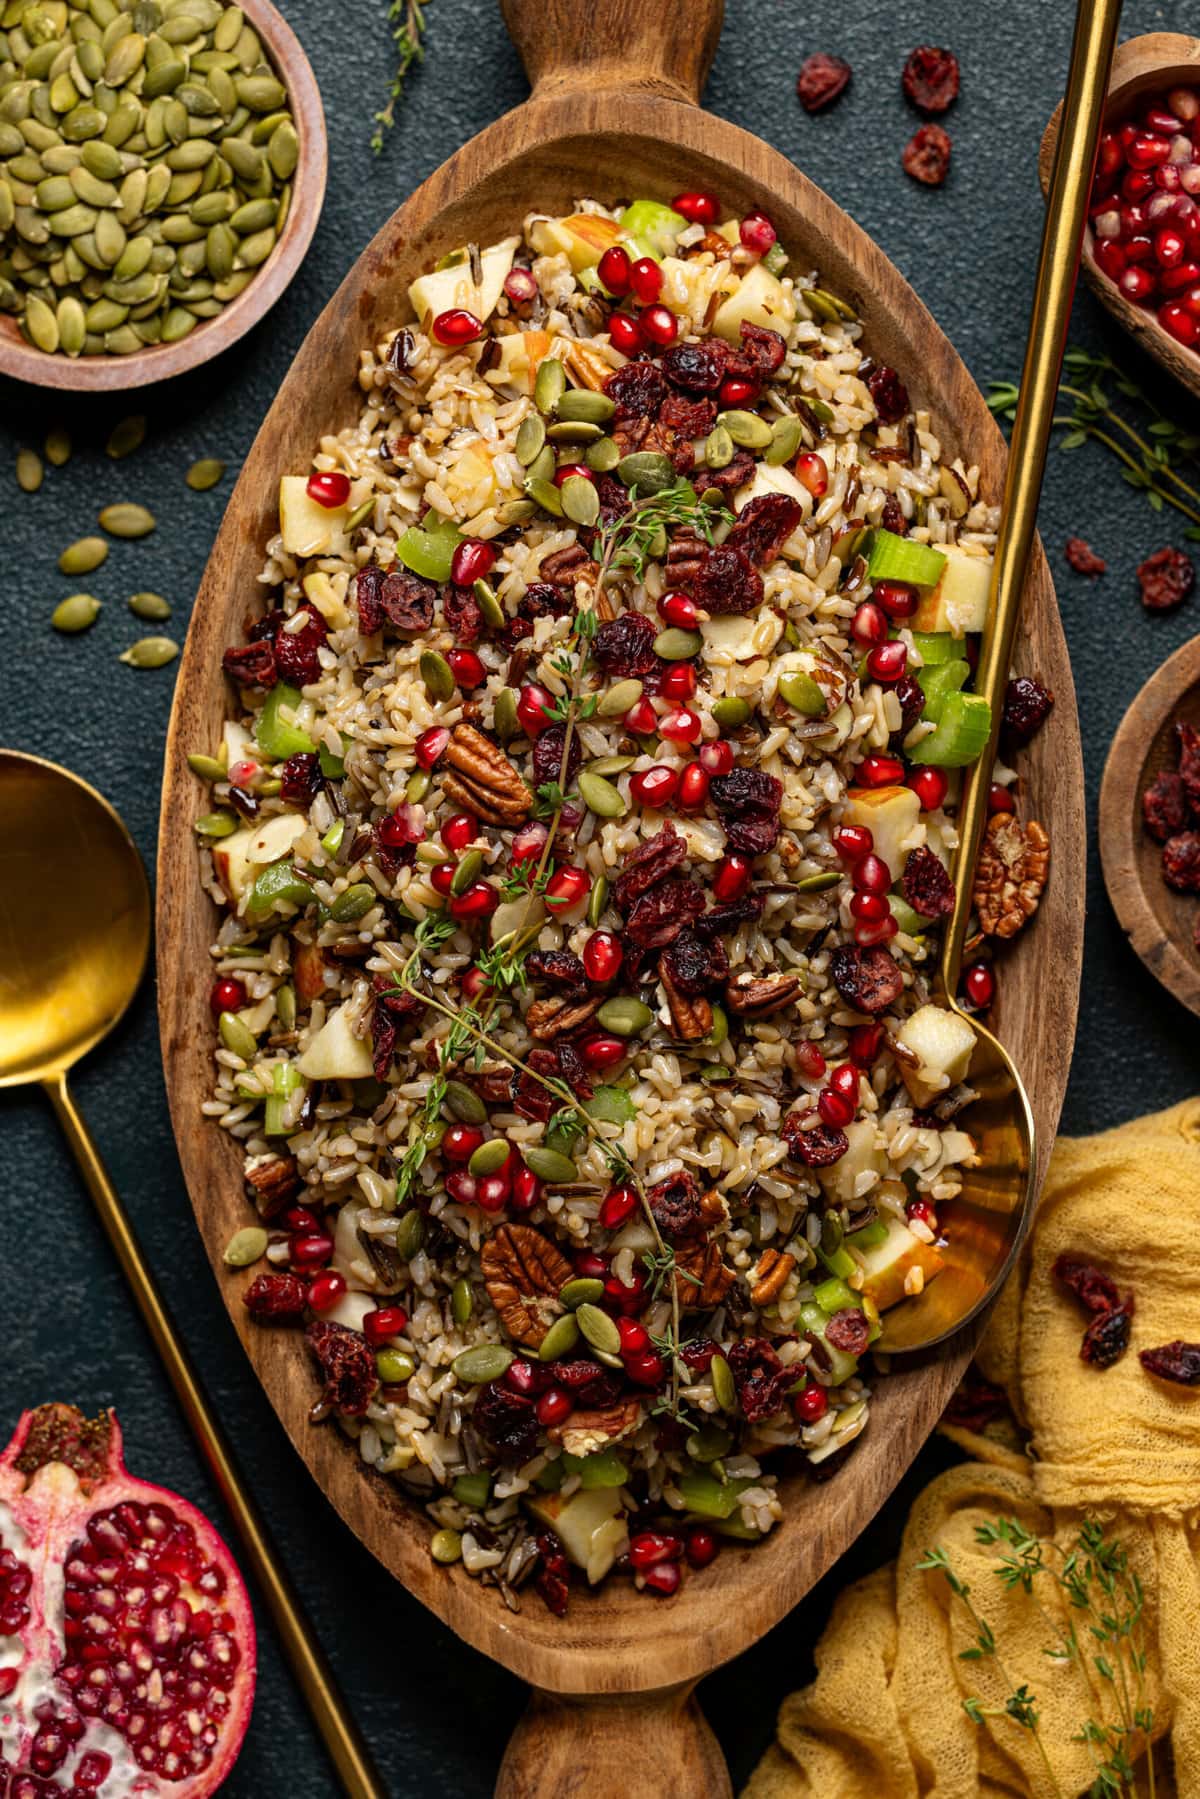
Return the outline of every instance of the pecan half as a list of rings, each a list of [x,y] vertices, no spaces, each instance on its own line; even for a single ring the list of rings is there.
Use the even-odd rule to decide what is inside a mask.
[[[696,1042],[708,1036],[713,1026],[712,1004],[703,996],[690,996],[681,992],[671,977],[665,959],[660,956],[657,973],[668,1002],[675,1038],[685,1042]]]
[[[562,996],[551,996],[535,1001],[530,1005],[525,1017],[525,1022],[532,1036],[539,1041],[551,1041],[578,1028],[589,1021],[596,1013],[601,1003],[599,997],[578,999]]]
[[[703,560],[709,546],[701,537],[689,533],[680,533],[669,543],[665,567],[668,584],[686,584],[694,580],[700,572]]]
[[[553,1243],[529,1225],[502,1224],[484,1246],[481,1258],[486,1290],[509,1336],[536,1349],[542,1343],[552,1322],[563,1310],[557,1296],[572,1274],[571,1267]]]
[[[1011,939],[1036,911],[1048,874],[1050,844],[1048,835],[1040,823],[1032,821],[1023,826],[1013,814],[997,813],[990,818],[976,869],[974,901],[981,928],[986,934]]]
[[[702,1243],[687,1243],[675,1251],[675,1285],[681,1307],[685,1309],[710,1309],[721,1303],[737,1279],[735,1271],[724,1264],[720,1245],[714,1238]]]
[[[769,1248],[764,1250],[752,1275],[751,1300],[756,1307],[764,1308],[774,1303],[782,1291],[792,1270],[796,1265],[796,1259],[790,1253]]]
[[[443,777],[444,792],[451,802],[462,806],[486,822],[497,826],[514,825],[524,821],[531,809],[533,796],[514,766],[497,746],[473,725],[462,723],[454,727],[446,752],[449,770]]]
[[[294,1157],[270,1157],[246,1171],[245,1181],[252,1193],[260,1216],[270,1218],[280,1211],[299,1189],[300,1179]]]
[[[577,340],[571,340],[563,355],[564,365],[582,385],[596,392],[603,392],[606,380],[613,374],[613,368],[591,347]]]
[[[603,1409],[576,1410],[562,1424],[549,1426],[546,1433],[550,1441],[560,1444],[569,1455],[586,1456],[631,1434],[639,1425],[642,1413],[640,1400],[630,1397]]]
[[[567,545],[543,558],[538,569],[539,578],[554,585],[573,585],[576,579],[591,562],[591,558],[582,544],[575,543]]]
[[[803,994],[803,982],[798,975],[786,974],[755,975],[749,971],[743,971],[730,979],[726,984],[725,993],[727,1003],[734,1012],[742,1015],[761,1016],[774,1012],[798,999]]]

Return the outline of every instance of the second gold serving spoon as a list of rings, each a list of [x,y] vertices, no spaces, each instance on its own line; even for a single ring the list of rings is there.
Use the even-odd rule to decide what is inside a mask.
[[[957,999],[964,943],[972,902],[973,874],[987,819],[987,805],[1057,393],[1120,9],[1120,0],[1079,0],[1060,138],[1051,179],[1017,414],[1010,443],[988,617],[974,688],[990,702],[992,723],[988,744],[965,777],[955,866],[956,902],[943,942],[939,981],[942,1004],[969,1021],[977,1037],[967,1079],[980,1095],[970,1110],[970,1133],[977,1139],[980,1166],[967,1175],[961,1198],[953,1202],[953,1227],[944,1270],[920,1295],[887,1313],[880,1347],[893,1352],[930,1348],[969,1322],[991,1299],[1011,1268],[1031,1218],[1037,1170],[1033,1113],[1020,1076],[1003,1045]]]
[[[271,1614],[290,1665],[350,1799],[384,1799],[384,1788],[267,1536],[266,1528],[138,1244],[131,1224],[68,1088],[68,1071],[116,1026],[136,992],[148,961],[151,895],[135,845],[115,812],[94,788],[48,761],[11,750],[0,754],[0,1009],[0,1087],[39,1083],[52,1103],[145,1323],[236,1529],[238,1545]]]

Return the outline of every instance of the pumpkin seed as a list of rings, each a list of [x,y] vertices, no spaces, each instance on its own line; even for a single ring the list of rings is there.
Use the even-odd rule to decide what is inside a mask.
[[[405,789],[405,797],[408,802],[414,804],[421,802],[425,797],[432,784],[431,776],[427,770],[417,769],[410,774]]]
[[[502,1138],[493,1138],[484,1143],[473,1153],[468,1162],[468,1171],[473,1176],[479,1178],[494,1174],[505,1165],[511,1152],[509,1144]]]
[[[802,427],[800,419],[791,414],[777,420],[771,429],[771,440],[764,450],[763,459],[768,465],[778,466],[789,462],[799,450],[802,440]]]
[[[223,1253],[223,1262],[232,1267],[247,1267],[258,1261],[265,1255],[269,1240],[267,1231],[260,1226],[248,1226],[236,1231],[227,1244]]]
[[[652,1022],[654,1014],[650,1008],[634,996],[618,996],[603,1002],[597,1013],[598,1022],[606,1029],[621,1037],[631,1037],[641,1032]]]
[[[672,462],[663,452],[637,451],[621,458],[617,465],[617,475],[624,485],[646,495],[652,495],[663,491],[674,484],[678,478]]]
[[[22,323],[27,335],[36,347],[51,354],[59,348],[59,331],[55,312],[40,295],[32,294],[27,300]]]
[[[563,516],[563,505],[559,489],[549,480],[538,477],[531,477],[526,479],[525,488],[531,499],[545,511],[556,517]]]
[[[580,421],[556,421],[547,426],[546,433],[548,440],[556,446],[561,445],[581,446],[600,440],[603,434],[600,426]]]
[[[358,921],[379,902],[380,895],[370,882],[357,882],[345,889],[334,901],[330,909],[330,915],[334,922],[345,923]]]
[[[146,430],[146,419],[144,415],[132,415],[120,421],[113,430],[106,445],[106,454],[116,461],[138,450],[145,438]]]
[[[827,712],[828,704],[825,692],[811,676],[801,671],[796,671],[780,677],[778,684],[779,694],[791,707],[806,717],[821,717]]]
[[[500,1344],[480,1344],[461,1352],[452,1363],[454,1374],[459,1381],[469,1385],[489,1383],[503,1376],[514,1361],[513,1352]]]
[[[654,651],[660,658],[670,661],[680,661],[689,659],[699,653],[704,644],[701,632],[672,627],[660,632],[654,641]]]
[[[562,362],[557,357],[546,357],[540,364],[535,378],[533,398],[539,412],[546,414],[555,412],[564,394],[566,383],[565,371]]]
[[[454,1322],[461,1327],[469,1322],[473,1309],[473,1292],[469,1281],[464,1277],[460,1277],[454,1284],[451,1291],[451,1311]]]
[[[218,1025],[219,1036],[225,1048],[244,1061],[249,1061],[257,1052],[257,1041],[254,1034],[242,1019],[232,1012],[226,1011],[220,1014]]]
[[[534,1146],[523,1150],[524,1162],[539,1179],[557,1185],[578,1180],[578,1170],[574,1160],[558,1151],[541,1146]]]
[[[546,442],[546,427],[543,419],[536,413],[530,413],[522,422],[517,434],[514,447],[515,454],[522,467],[528,468],[540,454]]]
[[[87,330],[84,310],[80,301],[72,295],[65,295],[59,302],[56,312],[61,350],[71,358],[82,354],[86,340]]]
[[[516,736],[520,728],[517,713],[517,696],[511,688],[503,688],[496,698],[493,711],[493,726],[502,742],[509,742]]]
[[[621,1347],[621,1338],[616,1322],[596,1305],[585,1301],[577,1307],[575,1314],[581,1333],[593,1347],[612,1355],[618,1354]]]
[[[762,449],[771,442],[772,434],[771,427],[756,414],[740,409],[723,411],[718,417],[717,424],[725,429],[735,444],[751,448]]]
[[[621,452],[615,441],[608,437],[602,437],[589,446],[584,456],[587,466],[596,472],[609,472],[616,468],[621,458]]]
[[[414,1207],[404,1213],[398,1221],[394,1242],[397,1254],[405,1261],[411,1261],[420,1251],[423,1245],[425,1232],[424,1220],[421,1212]]]
[[[57,631],[68,634],[77,634],[89,628],[95,621],[101,608],[101,602],[92,595],[81,593],[66,597],[58,604],[51,616],[52,627]]]
[[[515,525],[522,525],[529,522],[536,515],[536,507],[533,502],[527,499],[506,501],[497,506],[496,515],[498,522],[506,528]]]
[[[600,876],[594,882],[589,897],[586,915],[587,922],[594,928],[598,926],[606,905],[609,891],[609,883],[606,877]]]
[[[706,465],[714,471],[725,467],[732,461],[735,446],[732,437],[724,425],[717,424],[706,439],[703,452]]]
[[[729,1031],[728,1017],[723,1007],[714,1003],[712,1007],[713,1022],[707,1037],[702,1040],[703,1044],[709,1048],[719,1048],[727,1040]]]
[[[445,1091],[445,1105],[453,1117],[460,1122],[476,1125],[487,1123],[487,1109],[481,1097],[469,1086],[456,1080],[447,1080]]]
[[[536,480],[552,482],[557,469],[556,455],[551,445],[546,444],[528,466],[526,478],[527,482]]]
[[[115,503],[104,508],[97,517],[102,528],[111,535],[120,539],[139,539],[153,532],[156,525],[155,517],[146,507],[133,503]]]
[[[595,759],[588,766],[589,773],[607,778],[626,772],[635,765],[636,757],[630,756],[613,756]]]
[[[404,1351],[393,1349],[383,1349],[376,1355],[376,1367],[379,1378],[385,1385],[402,1385],[411,1379],[416,1370],[416,1361]]]
[[[35,493],[40,489],[44,478],[43,464],[37,453],[29,449],[23,449],[18,452],[16,463],[16,474],[19,487],[24,493]]]
[[[579,792],[589,810],[601,818],[618,818],[624,816],[628,808],[618,789],[602,776],[590,769],[580,773],[578,780]]]
[[[207,491],[216,485],[224,476],[226,464],[218,459],[202,459],[192,464],[187,473],[186,480],[188,487],[197,492]]]
[[[538,1352],[540,1361],[552,1361],[570,1352],[577,1344],[579,1337],[579,1327],[575,1313],[568,1311],[554,1321],[547,1332]]]
[[[446,659],[438,652],[426,649],[420,654],[419,669],[428,697],[435,702],[449,702],[455,691],[454,675]]]
[[[472,591],[485,622],[494,629],[503,629],[507,622],[507,615],[494,590],[485,579],[479,578],[473,584]]]
[[[87,537],[74,541],[58,557],[58,567],[61,573],[72,576],[90,573],[103,564],[108,554],[108,545],[103,538],[96,537]]]
[[[67,431],[60,427],[54,427],[47,435],[44,446],[45,459],[54,467],[64,466],[71,456],[71,440]]]
[[[565,479],[559,491],[563,514],[573,522],[584,527],[591,527],[597,523],[599,516],[599,497],[594,483],[582,476],[572,475]]]
[[[484,864],[484,856],[480,850],[469,850],[458,863],[451,881],[451,895],[457,897],[462,895],[481,874]]]
[[[604,718],[612,718],[621,717],[631,709],[641,697],[643,690],[643,683],[637,678],[629,678],[617,682],[600,696],[597,706],[597,716]]]
[[[709,1369],[709,1377],[714,1396],[722,1410],[731,1413],[737,1409],[737,1392],[730,1365],[724,1356],[718,1352],[712,1359]]]
[[[443,1527],[436,1531],[430,1539],[430,1550],[431,1558],[440,1565],[453,1565],[462,1559],[462,1537],[460,1532],[448,1527]]]
[[[555,408],[556,415],[560,420],[585,422],[598,425],[608,422],[615,413],[615,402],[605,394],[585,389],[572,389],[562,394]]]
[[[162,636],[150,636],[137,641],[121,654],[119,659],[130,666],[141,669],[157,669],[170,663],[178,654],[178,646],[172,639]]]
[[[837,885],[843,877],[838,871],[827,870],[814,873],[799,879],[793,884],[795,891],[804,893],[824,891]]]
[[[604,1282],[598,1279],[583,1277],[568,1281],[560,1291],[558,1296],[561,1303],[571,1311],[586,1303],[594,1305],[604,1297]]]
[[[231,812],[224,810],[218,811],[200,816],[195,822],[194,827],[196,834],[203,837],[217,839],[230,835],[239,828],[239,819]]]
[[[212,781],[223,780],[227,772],[226,762],[200,753],[190,753],[187,758],[188,767],[201,778]]]

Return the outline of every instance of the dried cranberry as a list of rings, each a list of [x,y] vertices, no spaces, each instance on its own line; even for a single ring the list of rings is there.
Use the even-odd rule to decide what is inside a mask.
[[[1176,730],[1179,746],[1179,773],[1188,804],[1194,809],[1200,809],[1200,734],[1195,727],[1184,721],[1178,721]]]
[[[1124,1353],[1130,1341],[1133,1306],[1133,1297],[1131,1293],[1117,1306],[1095,1316],[1084,1332],[1080,1350],[1080,1360],[1101,1369],[1111,1367]]]
[[[896,535],[906,535],[910,526],[900,502],[894,494],[889,494],[885,500],[880,522],[884,529]]]
[[[852,72],[851,66],[841,58],[827,53],[818,52],[809,56],[801,67],[797,78],[796,93],[805,112],[814,113],[831,106],[842,94],[851,80]]]
[[[277,771],[281,784],[281,798],[288,803],[307,806],[322,786],[323,779],[320,769],[319,758],[316,753],[299,753],[286,759]]]
[[[778,840],[783,788],[780,780],[759,770],[738,768],[727,775],[714,778],[710,785],[710,795],[723,823],[728,843],[732,848],[754,855],[766,853]]]
[[[710,991],[725,980],[729,972],[729,961],[724,946],[719,939],[707,942],[691,929],[685,929],[664,952],[661,963],[674,986],[682,993],[695,996]]]
[[[710,339],[700,343],[686,342],[675,344],[666,350],[660,360],[661,371],[671,383],[689,392],[705,395],[716,393],[726,375],[729,361],[729,346],[721,339]]]
[[[684,926],[694,921],[705,908],[705,894],[697,883],[674,876],[651,889],[636,900],[627,915],[626,928],[630,941],[639,948],[647,950],[663,948],[672,942]]]
[[[1066,1254],[1060,1254],[1052,1269],[1054,1278],[1070,1291],[1090,1312],[1097,1313],[1110,1310],[1119,1304],[1119,1291],[1114,1281],[1107,1274],[1088,1263]]]
[[[552,1051],[540,1048],[529,1051],[525,1058],[529,1073],[514,1071],[511,1083],[512,1104],[515,1111],[522,1116],[534,1121],[546,1122],[558,1106],[558,1099],[543,1083],[545,1079],[558,1078],[558,1060]]]
[[[570,1039],[562,1037],[553,1045],[559,1078],[569,1087],[576,1098],[585,1103],[593,1097],[594,1089],[588,1070],[579,1051]]]
[[[1168,885],[1177,891],[1189,893],[1200,893],[1200,831],[1187,831],[1169,839],[1163,849],[1163,873]]]
[[[1002,717],[1002,735],[1008,747],[1024,747],[1041,727],[1054,704],[1054,695],[1036,677],[1019,676],[1010,679],[1007,685]]]
[[[622,874],[613,882],[612,899],[618,910],[627,913],[638,898],[673,872],[686,857],[686,841],[668,821],[655,836],[640,843],[627,859]]]
[[[696,1233],[702,1224],[700,1188],[694,1176],[686,1169],[664,1178],[646,1191],[646,1200],[659,1231],[672,1242]]]
[[[696,484],[700,491],[716,490],[723,493],[734,493],[753,478],[756,464],[753,452],[740,447],[735,450],[732,461],[719,470],[703,470],[696,476]]]
[[[1200,1385],[1200,1345],[1177,1339],[1164,1345],[1139,1352],[1139,1360],[1146,1371],[1166,1381],[1191,1386]]]
[[[383,612],[380,597],[385,577],[383,571],[377,563],[373,561],[358,571],[354,584],[354,594],[360,634],[367,636],[375,635],[383,626]]]
[[[568,746],[566,738],[566,724],[557,723],[549,726],[534,740],[532,756],[533,783],[536,789],[548,784],[561,784],[564,793],[568,791],[574,780],[582,761],[582,749],[577,732],[573,731]],[[564,780],[563,762],[564,746],[568,754]]]
[[[256,687],[272,688],[278,679],[274,651],[269,641],[260,641],[226,649],[222,659],[223,671],[242,688]]]
[[[886,424],[897,424],[909,410],[909,396],[905,385],[896,370],[886,365],[881,365],[870,372],[866,383],[879,417]]]
[[[438,592],[437,586],[401,566],[394,566],[385,576],[379,591],[379,602],[383,612],[396,629],[414,634],[426,632],[432,624]]]
[[[927,114],[940,114],[946,111],[956,98],[959,90],[959,66],[956,56],[946,49],[924,46],[913,50],[906,61],[902,74],[903,91],[911,103],[921,112]]]
[[[516,1392],[499,1382],[482,1387],[471,1415],[475,1429],[499,1453],[509,1452],[513,1460],[523,1461],[531,1455],[537,1443],[537,1424],[533,1396]]]
[[[942,185],[948,174],[951,160],[952,140],[944,128],[936,124],[927,124],[918,129],[902,153],[902,167],[909,176],[920,183],[932,187]]]
[[[901,743],[917,722],[925,706],[924,691],[915,676],[905,674],[895,685],[893,689],[901,707],[901,723],[897,732],[893,734],[893,740]]]
[[[1170,547],[1164,547],[1154,553],[1138,566],[1137,573],[1143,603],[1148,609],[1157,610],[1169,609],[1182,602],[1192,590],[1195,576],[1192,561],[1183,551]]]
[[[903,990],[903,978],[900,968],[888,950],[882,946],[862,947],[843,945],[834,950],[831,960],[831,972],[833,980],[844,1000],[855,1010],[873,1015],[884,1012],[898,1000]]]
[[[374,1354],[362,1333],[333,1322],[314,1322],[306,1329],[306,1338],[321,1367],[325,1382],[323,1397],[325,1403],[346,1416],[361,1416],[366,1410],[379,1385]]]
[[[1097,576],[1105,572],[1107,565],[1104,559],[1097,555],[1085,540],[1074,535],[1065,542],[1065,558],[1069,566],[1076,572],[1090,576]]]
[[[423,1003],[417,995],[397,988],[386,975],[378,974],[374,978],[375,994],[371,1019],[371,1030],[373,1057],[373,1068],[377,1081],[386,1081],[395,1051],[399,1024],[405,1017],[415,1016],[423,1010]]]
[[[757,567],[766,567],[778,558],[783,544],[794,532],[803,517],[800,502],[782,493],[759,495],[746,503],[726,538],[724,547],[740,548]]]
[[[789,1114],[784,1120],[781,1131],[792,1157],[806,1166],[817,1168],[831,1166],[847,1153],[850,1144],[843,1130],[820,1123],[809,1129],[804,1129],[804,1115],[799,1112]]]
[[[870,1334],[870,1327],[864,1312],[855,1307],[847,1307],[831,1315],[825,1331],[826,1339],[834,1347],[844,1352],[857,1357],[862,1355],[868,1346]]]
[[[910,906],[924,917],[934,919],[946,917],[953,911],[955,898],[954,884],[939,858],[927,847],[921,846],[911,851],[905,866],[902,885],[904,896]]]
[[[711,939],[733,931],[742,923],[754,920],[761,916],[765,903],[765,897],[761,894],[753,893],[732,901],[716,906],[697,920],[694,928],[699,935]]]
[[[654,621],[644,614],[634,611],[623,611],[616,618],[599,624],[592,642],[592,659],[602,672],[620,678],[643,677],[658,666],[658,660],[653,645],[658,633]]]
[[[942,1416],[942,1423],[977,1432],[981,1432],[988,1423],[1006,1414],[1009,1408],[1007,1395],[1004,1389],[984,1379],[972,1365],[956,1390]]]
[[[257,1321],[267,1323],[279,1322],[286,1323],[296,1322],[302,1318],[307,1304],[307,1289],[304,1281],[292,1273],[259,1274],[242,1296],[246,1308]]]
[[[571,1393],[577,1405],[593,1408],[600,1408],[613,1404],[620,1392],[619,1376],[584,1355],[571,1361],[557,1360],[553,1366],[553,1380]]]
[[[1161,843],[1182,831],[1188,821],[1189,805],[1181,773],[1163,770],[1143,793],[1142,800],[1143,818],[1147,829],[1154,838]]]
[[[757,609],[763,598],[762,578],[745,552],[736,545],[727,544],[707,549],[701,558],[699,570],[689,584],[697,604],[713,615],[745,615]]]
[[[559,989],[575,990],[583,988],[586,983],[586,973],[581,959],[570,950],[534,950],[525,959],[526,970],[535,977]]]
[[[654,362],[636,361],[628,363],[606,378],[603,391],[615,404],[614,422],[619,423],[624,421],[655,417],[667,391],[664,374]]]
[[[558,1538],[553,1533],[547,1532],[538,1536],[539,1565],[534,1584],[536,1589],[553,1615],[560,1618],[567,1613],[569,1594],[569,1567]]]
[[[707,437],[715,424],[717,413],[716,403],[710,399],[690,400],[675,394],[670,394],[664,402],[659,415],[659,423],[677,433],[684,439],[695,439]]]
[[[284,614],[271,615],[276,621],[273,644],[276,669],[281,679],[297,687],[302,687],[318,680],[321,672],[318,650],[327,641],[328,631],[324,620],[313,606],[301,606],[295,616],[305,616],[306,622],[297,630],[284,630]]]
[[[473,645],[482,634],[484,621],[478,601],[468,587],[451,586],[444,592],[442,604],[445,625],[453,634],[458,644],[465,646]]]
[[[760,1422],[781,1410],[783,1405],[783,1390],[791,1378],[771,1345],[764,1338],[748,1338],[735,1343],[729,1351],[727,1358],[734,1380],[741,1412],[748,1423]]]
[[[727,372],[735,377],[763,383],[782,366],[786,355],[786,341],[780,332],[744,321],[739,326],[740,343],[729,359]]]

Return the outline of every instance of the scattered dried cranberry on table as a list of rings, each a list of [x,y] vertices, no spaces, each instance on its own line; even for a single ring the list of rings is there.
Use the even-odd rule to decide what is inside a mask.
[[[1091,547],[1087,540],[1074,536],[1067,539],[1065,547],[1065,557],[1069,565],[1075,572],[1090,576],[1098,576],[1106,572],[1107,564]]]
[[[806,111],[812,113],[825,109],[839,99],[851,81],[852,71],[850,64],[839,57],[826,53],[818,52],[809,56],[801,67],[797,79],[796,89],[799,100]]]
[[[911,51],[902,71],[902,85],[905,95],[918,111],[927,114],[939,114],[946,111],[957,97],[960,83],[959,63],[953,52],[942,48],[923,46]]]
[[[1143,603],[1149,611],[1169,610],[1182,602],[1192,591],[1195,578],[1194,564],[1184,552],[1169,546],[1155,552],[1138,566],[1137,573]]]
[[[904,149],[901,160],[903,169],[912,178],[925,186],[940,186],[945,182],[950,169],[952,141],[947,131],[937,124],[929,123],[919,128]]]

